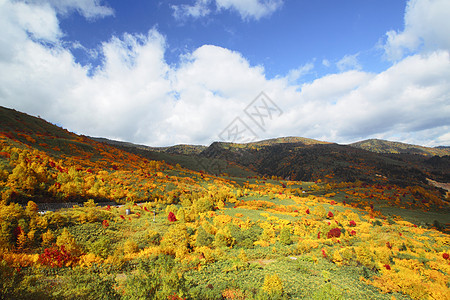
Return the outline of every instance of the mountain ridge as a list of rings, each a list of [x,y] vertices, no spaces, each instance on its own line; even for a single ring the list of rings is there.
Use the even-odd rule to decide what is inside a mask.
[[[412,154],[418,154],[422,155],[431,156],[435,155],[440,156],[450,155],[450,147],[446,146],[428,147],[417,145],[400,142],[397,142],[379,139],[367,139],[365,140],[356,142],[347,145],[354,147],[362,149],[373,152],[380,153],[386,153],[397,154],[401,153]]]
[[[338,181],[351,181],[360,180],[370,182],[375,181],[377,175],[382,175],[395,184],[406,185],[410,179],[417,184],[427,184],[426,178],[441,182],[450,182],[449,157],[443,149],[439,149],[439,155],[431,156],[429,148],[401,143],[378,140],[368,140],[348,145],[343,145],[299,137],[284,137],[243,144],[224,142],[213,142],[210,146],[188,145],[178,145],[166,147],[155,147],[111,140],[103,138],[91,138],[77,135],[39,118],[1,107],[0,111],[2,135],[34,148],[58,155],[71,155],[73,148],[80,153],[87,153],[92,157],[101,157],[97,143],[106,144],[150,160],[162,161],[196,171],[201,171],[217,175],[225,173],[240,177],[254,176],[258,174],[308,181],[326,178]],[[407,149],[402,152],[394,149]]]
[[[3,131],[38,132],[44,135],[46,134],[64,138],[73,138],[74,133],[53,124],[39,117],[33,116],[13,109],[0,106],[0,117],[2,120],[1,125]],[[380,139],[368,139],[348,144],[341,144],[377,153],[387,153],[396,154],[400,153],[443,156],[450,155],[450,146],[441,145],[434,147],[428,147],[417,145]],[[106,143],[139,148],[148,150],[178,154],[199,154],[210,146],[202,145],[180,144],[162,147],[158,147],[146,145],[138,144],[131,142],[119,141],[102,137],[91,137],[87,136],[87,138]],[[335,144],[335,143],[308,138],[295,136],[280,137],[273,138],[247,143],[236,143],[220,141],[216,141],[212,143],[222,143],[228,145],[234,145],[242,148],[259,147],[277,144],[301,144],[305,145],[328,144]],[[28,122],[23,122],[26,118]]]

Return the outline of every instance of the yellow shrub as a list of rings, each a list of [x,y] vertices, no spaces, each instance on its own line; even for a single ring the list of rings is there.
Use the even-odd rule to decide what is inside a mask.
[[[346,210],[344,213],[344,214],[350,222],[350,220],[352,220],[356,222],[359,222],[360,220],[359,216],[357,216],[359,215],[350,210]]]
[[[261,240],[257,240],[259,241],[255,241],[254,244],[255,245],[261,246],[262,247],[266,247],[270,246],[270,243],[267,241]]]
[[[215,217],[213,222],[216,227],[221,227],[225,226],[230,223],[232,222],[232,217],[228,215],[219,215]]]
[[[134,240],[129,239],[124,243],[123,247],[124,253],[126,255],[137,253],[139,250],[138,246]]]
[[[314,209],[312,213],[316,219],[321,219],[325,218],[327,212],[326,212],[325,208],[321,205],[320,205],[315,208]]]
[[[39,258],[39,254],[34,254],[14,253],[4,253],[2,259],[5,261],[10,265],[16,267],[28,267],[33,265],[37,262]]]
[[[359,247],[355,247],[355,250],[357,258],[358,261],[365,266],[371,269],[374,268],[375,265],[373,260],[373,256],[371,252],[367,247],[363,246],[357,246]]]
[[[380,262],[384,264],[389,264],[391,255],[392,255],[392,251],[389,248],[385,247],[376,247],[375,250],[376,259]]]
[[[82,255],[80,258],[79,265],[83,267],[91,267],[95,262],[95,264],[99,264],[103,262],[103,259],[100,257],[92,253],[87,253],[89,254]]]
[[[273,274],[275,275],[267,275],[265,278],[263,288],[262,286],[263,291],[270,295],[275,294],[280,294],[280,296],[283,292],[283,285],[281,280],[277,274]]]
[[[75,239],[71,233],[65,228],[64,228],[62,232],[57,238],[56,245],[59,246],[64,246],[66,251],[70,253],[72,255],[77,256],[81,254],[81,250],[79,246],[76,243]]]
[[[50,247],[54,239],[54,236],[51,230],[49,229],[44,233],[42,235],[42,247]]]
[[[303,254],[309,252],[310,252],[311,249],[315,249],[318,248],[319,244],[319,243],[314,240],[308,239],[302,239],[304,240],[299,240],[296,247],[299,254]]]
[[[343,263],[343,259],[339,252],[340,251],[334,251],[332,259],[335,264],[336,262],[336,265],[341,266]]]
[[[178,258],[182,258],[189,252],[188,245],[188,235],[186,226],[182,223],[180,224],[176,224],[175,226],[171,226],[168,232],[164,236],[161,242],[161,248],[163,252],[169,254],[174,255]]]
[[[370,281],[367,282],[381,289],[383,293],[394,292],[401,292],[407,294],[414,299],[424,299],[428,298],[429,294],[426,289],[423,283],[423,277],[415,271],[402,267],[396,266],[394,270],[382,270],[382,276],[378,277],[374,277],[374,279],[371,283]]]
[[[149,257],[154,255],[158,255],[162,253],[161,248],[158,246],[153,246],[145,248],[140,251],[139,252],[137,256],[140,257]]]
[[[207,262],[214,262],[216,258],[216,252],[210,248],[206,246],[201,246],[203,247],[197,247],[195,248],[195,252],[201,254]]]

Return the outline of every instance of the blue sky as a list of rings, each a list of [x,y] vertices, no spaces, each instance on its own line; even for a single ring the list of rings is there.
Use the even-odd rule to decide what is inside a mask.
[[[450,33],[450,2],[446,0],[315,0],[187,0],[183,1],[41,0],[14,1],[0,0],[0,95],[0,104],[42,117],[77,133],[157,146],[182,143],[207,144],[219,139],[239,142],[283,136],[300,136],[341,143],[348,143],[369,138],[379,138],[431,146],[450,144]],[[233,129],[239,135],[228,135]],[[263,127],[256,120],[264,121]]]
[[[271,78],[286,74],[292,69],[308,63],[316,63],[319,67],[324,59],[335,63],[348,54],[357,54],[364,70],[377,72],[386,67],[387,63],[383,58],[383,51],[378,46],[383,40],[385,33],[390,30],[401,30],[403,26],[403,15],[407,1],[377,0],[360,1],[356,0],[338,1],[333,0],[307,1],[292,0],[283,2],[274,12],[267,16],[242,18],[238,11],[232,10],[218,10],[212,0],[207,6],[212,12],[203,18],[189,16],[175,17],[175,6],[192,5],[194,1],[156,1],[136,0],[131,3],[126,1],[105,1],[114,11],[114,16],[95,20],[86,20],[82,15],[75,13],[60,19],[61,30],[65,33],[64,40],[70,42],[77,41],[89,49],[95,49],[114,35],[120,35],[124,33],[146,33],[150,28],[155,28],[165,37],[169,48],[164,55],[168,64],[178,64],[181,55],[191,52],[205,44],[215,45],[239,52],[248,59],[251,65],[264,65],[267,77]],[[75,59],[82,64],[98,64],[102,61],[91,59],[84,51],[74,51]],[[309,78],[318,77],[337,70],[324,67],[316,70]]]

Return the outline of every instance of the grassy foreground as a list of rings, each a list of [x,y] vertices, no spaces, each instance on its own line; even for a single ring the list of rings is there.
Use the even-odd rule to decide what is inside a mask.
[[[299,182],[281,182],[286,188],[279,184],[258,182],[242,187],[223,180],[217,180],[200,188],[198,192],[182,194],[177,204],[165,204],[158,201],[114,207],[99,207],[91,200],[82,206],[56,212],[38,213],[36,205],[31,201],[24,209],[16,204],[1,204],[2,230],[7,226],[16,226],[13,247],[3,247],[1,269],[2,298],[40,299],[44,298],[59,299],[278,299],[445,299],[449,297],[449,283],[450,265],[448,254],[450,248],[448,235],[433,229],[422,228],[399,217],[387,218],[369,207],[365,210],[322,197],[310,196],[305,198],[296,195]]]

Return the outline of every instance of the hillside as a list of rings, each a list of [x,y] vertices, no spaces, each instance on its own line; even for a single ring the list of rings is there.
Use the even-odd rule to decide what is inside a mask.
[[[413,162],[411,157],[398,154],[378,154],[347,146],[310,141],[299,138],[280,139],[248,145],[214,143],[198,154],[173,154],[133,145],[79,136],[43,120],[12,110],[0,108],[0,283],[0,299],[354,299],[448,299],[450,295],[449,199],[421,179],[432,174],[421,168],[422,160]],[[241,177],[224,174],[217,176],[161,161],[182,162],[211,172],[222,163],[230,170],[235,170]],[[429,158],[430,169],[446,174],[446,156]],[[42,202],[66,203],[66,208],[53,211],[42,211]],[[298,178],[314,178],[312,182]],[[342,178],[353,179],[345,183]]]
[[[83,202],[90,198],[102,202],[109,202],[146,201],[163,197],[173,197],[184,190],[186,186],[196,185],[193,179],[205,176],[197,172],[170,165],[162,161],[151,160],[109,145],[103,142],[98,142],[83,136],[79,136],[45,121],[16,111],[0,107],[0,163],[2,200],[16,202],[24,204],[31,200],[37,203],[46,202]]]
[[[373,152],[379,153],[402,154],[418,154],[428,156],[441,156],[450,155],[450,148],[444,146],[432,148],[398,142],[395,142],[377,139],[370,139],[350,144],[349,146]]]

